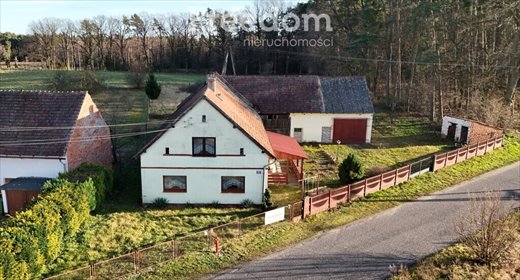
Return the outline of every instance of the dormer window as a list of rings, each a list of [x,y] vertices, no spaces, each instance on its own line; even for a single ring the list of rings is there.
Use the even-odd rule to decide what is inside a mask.
[[[216,139],[213,137],[193,137],[192,140],[192,150],[193,156],[206,156],[210,157],[216,155]]]
[[[202,115],[202,122],[204,122],[205,124],[206,120],[206,115]]]

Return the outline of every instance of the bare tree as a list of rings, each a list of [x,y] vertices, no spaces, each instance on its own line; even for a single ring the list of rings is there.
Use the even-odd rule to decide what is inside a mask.
[[[501,203],[501,196],[499,192],[490,192],[481,197],[476,197],[472,199],[467,210],[463,212],[456,225],[456,231],[460,238],[470,249],[477,260],[491,267],[500,264],[509,259],[509,255],[516,241],[515,233],[516,227],[507,220],[500,221],[501,216],[507,212],[506,206]]]

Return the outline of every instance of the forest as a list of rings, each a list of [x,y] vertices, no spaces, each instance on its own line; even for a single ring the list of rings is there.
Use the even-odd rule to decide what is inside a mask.
[[[506,127],[514,126],[519,113],[518,81],[520,77],[520,0],[439,0],[313,0],[291,6],[281,0],[257,0],[247,3],[239,13],[210,8],[197,14],[190,14],[179,11],[167,11],[163,14],[138,13],[119,17],[102,15],[77,21],[65,18],[44,18],[33,21],[28,28],[28,34],[0,33],[0,55],[6,68],[15,69],[22,62],[39,62],[44,69],[130,71],[141,68],[151,72],[204,72],[215,71],[229,75],[303,75],[307,74],[332,76],[355,75],[365,76],[375,102],[383,105],[393,112],[413,112],[437,120],[447,114],[471,118]],[[308,44],[274,46],[270,45],[254,46],[247,41],[283,39],[304,41],[329,39],[334,44],[327,46],[312,46]],[[293,15],[302,18],[307,14],[328,15],[330,22],[320,18],[311,23],[308,31],[296,23]],[[294,31],[280,26],[294,26]],[[243,20],[249,25],[244,29]],[[328,23],[332,30],[325,28]]]

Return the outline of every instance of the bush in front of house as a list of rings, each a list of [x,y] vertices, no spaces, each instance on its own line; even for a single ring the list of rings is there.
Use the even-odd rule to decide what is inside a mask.
[[[58,259],[67,243],[75,239],[81,227],[90,215],[91,208],[89,204],[92,197],[91,193],[95,191],[94,184],[91,179],[78,183],[72,183],[64,179],[58,179],[53,181],[47,182],[42,193],[30,206],[13,217],[9,218],[0,229],[0,275],[7,279],[36,279],[48,272],[48,266]]]
[[[104,202],[106,198],[112,190],[113,182],[113,175],[112,170],[103,166],[89,163],[83,163],[75,169],[71,171],[61,174],[60,177],[67,180],[71,182],[81,182],[86,181],[90,178],[93,182],[95,189],[90,195],[89,201],[91,206],[91,210],[94,210],[100,206]]]
[[[269,189],[266,189],[264,193],[263,202],[263,203],[262,207],[264,211],[266,211],[272,208],[273,205],[271,197],[272,197],[271,192]]]
[[[166,208],[168,206],[169,202],[167,199],[162,197],[158,197],[153,200],[151,204],[151,207],[161,209]]]
[[[338,167],[338,173],[340,181],[344,185],[355,182],[363,178],[365,174],[363,165],[357,156],[351,153],[342,161],[342,162]]]
[[[249,199],[245,199],[241,201],[241,208],[245,208],[244,209],[255,207],[253,206],[255,205],[253,201]]]

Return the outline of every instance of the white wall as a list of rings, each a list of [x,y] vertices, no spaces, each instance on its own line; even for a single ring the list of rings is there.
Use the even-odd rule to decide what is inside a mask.
[[[290,115],[291,123],[290,136],[294,137],[294,128],[302,128],[302,136],[303,142],[322,142],[321,139],[322,128],[327,126],[332,127],[335,118],[354,119],[367,119],[366,143],[371,143],[371,137],[373,114],[336,114],[314,113],[291,113]],[[333,134],[333,127],[331,130],[331,138]]]
[[[25,158],[0,158],[0,185],[3,185],[5,182],[5,178],[30,177],[46,177],[53,178],[58,176],[58,174],[64,172],[64,165],[57,159],[47,159]],[[61,161],[66,164],[66,159]]]
[[[233,128],[233,124],[205,100],[201,100],[169,130],[146,150],[141,156],[142,194],[143,203],[151,203],[155,198],[162,197],[168,199],[170,203],[211,203],[215,201],[225,204],[238,204],[245,199],[250,199],[256,203],[261,204],[264,190],[267,185],[267,172],[263,169],[269,164],[269,156],[237,128]],[[192,157],[192,137],[216,137],[216,157]],[[163,192],[163,175],[172,175],[187,176],[187,193],[173,193]],[[245,176],[245,193],[221,193],[221,176]],[[164,156],[166,146],[169,147],[170,156]],[[239,156],[240,148],[244,148],[244,156]],[[206,115],[206,122],[202,123],[202,115]]]
[[[441,132],[442,137],[445,138],[447,135],[449,126],[453,123],[457,124],[456,130],[455,133],[455,139],[456,141],[460,140],[461,130],[462,130],[462,126],[464,126],[468,127],[468,138],[471,134],[471,125],[472,125],[471,121],[468,121],[451,117],[445,116],[443,119],[442,125]]]

